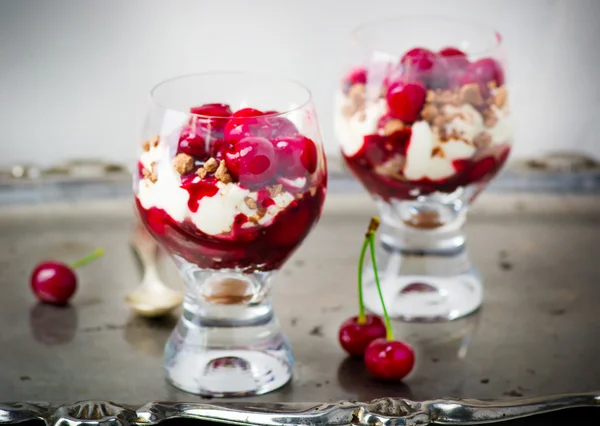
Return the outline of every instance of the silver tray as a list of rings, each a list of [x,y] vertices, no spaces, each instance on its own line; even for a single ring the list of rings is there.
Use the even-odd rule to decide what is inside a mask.
[[[192,419],[242,425],[271,425],[275,426],[298,425],[314,426],[321,425],[331,425],[424,426],[429,424],[452,425],[472,425],[508,421],[570,408],[587,407],[600,407],[600,393],[582,393],[538,398],[523,399],[509,402],[490,402],[462,399],[442,399],[420,402],[394,398],[383,398],[364,403],[349,401],[326,404],[225,403],[221,404],[152,402],[136,409],[98,401],[84,401],[69,405],[62,405],[26,403],[0,404],[0,425],[40,420],[49,426],[113,426],[154,425],[166,420],[179,419]]]
[[[600,198],[597,194],[485,193],[472,211],[467,227],[473,257],[485,276],[486,300],[483,310],[467,319],[437,325],[395,324],[397,336],[413,342],[418,354],[417,369],[403,384],[383,384],[368,378],[360,362],[345,358],[336,341],[338,323],[355,312],[354,264],[364,223],[374,211],[366,195],[342,191],[329,196],[321,223],[276,278],[275,304],[282,326],[297,350],[293,383],[267,395],[242,401],[202,400],[174,389],[165,382],[161,366],[162,346],[176,320],[144,321],[132,316],[123,303],[123,296],[139,283],[140,276],[128,244],[133,215],[131,199],[119,193],[104,197],[76,183],[64,190],[69,194],[95,194],[81,202],[26,198],[25,202],[16,206],[13,199],[0,207],[0,284],[10,297],[0,297],[0,401],[86,401],[72,404],[23,402],[0,404],[0,424],[41,420],[50,425],[148,425],[167,419],[189,418],[242,424],[289,425],[345,424],[370,425],[475,424],[533,415],[573,407],[598,406],[598,393],[577,393],[600,389],[600,341],[597,337],[597,302],[600,297],[600,270],[597,266],[597,244],[600,238]],[[32,264],[44,257],[74,259],[97,246],[106,248],[106,257],[81,271],[81,287],[71,307],[59,310],[36,304],[26,284]],[[166,263],[163,272],[172,285],[179,284],[174,268]],[[536,415],[535,425],[556,425]],[[189,403],[142,403],[159,399]],[[462,399],[473,396],[490,402]],[[128,401],[126,406],[106,401]],[[452,399],[434,399],[445,394]]]

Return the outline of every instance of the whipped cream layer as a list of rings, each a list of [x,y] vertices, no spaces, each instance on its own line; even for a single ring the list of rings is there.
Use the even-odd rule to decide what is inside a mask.
[[[181,187],[181,176],[173,169],[173,159],[176,153],[176,141],[174,145],[165,138],[161,138],[158,145],[141,155],[140,161],[145,168],[151,169],[153,164],[158,178],[155,183],[147,179],[141,179],[134,188],[140,203],[144,209],[157,208],[164,210],[174,221],[181,222],[188,219],[202,232],[209,235],[227,234],[232,230],[235,218],[240,213],[249,217],[256,216],[257,211],[248,207],[246,203],[247,197],[256,201],[258,196],[256,192],[240,187],[237,183],[216,183],[218,190],[213,196],[204,196],[198,202],[198,209],[194,212],[187,207],[190,196],[187,190]],[[264,226],[270,224],[280,211],[285,209],[294,199],[294,195],[284,191],[272,197],[274,204],[268,207],[265,214],[254,223],[250,221],[244,224],[243,227]],[[191,184],[202,181],[200,177],[195,177]]]

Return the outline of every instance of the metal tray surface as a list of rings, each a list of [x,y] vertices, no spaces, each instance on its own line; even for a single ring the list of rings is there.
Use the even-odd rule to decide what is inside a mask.
[[[597,315],[600,293],[597,248],[600,238],[600,204],[598,196],[533,195],[504,193],[483,195],[470,215],[467,228],[471,253],[485,280],[486,295],[483,309],[466,319],[440,324],[393,324],[397,335],[413,344],[418,355],[416,370],[402,383],[382,383],[367,376],[359,360],[347,359],[337,343],[337,329],[342,320],[356,312],[355,265],[364,226],[375,209],[364,194],[331,195],[319,225],[275,278],[275,306],[284,329],[294,346],[296,361],[293,382],[274,393],[242,400],[244,410],[270,403],[271,412],[282,403],[320,402],[302,406],[305,411],[323,406],[332,407],[339,401],[368,401],[379,398],[406,398],[408,405],[443,397],[507,401],[511,404],[527,398],[600,390],[600,343],[597,332]],[[153,321],[132,316],[123,302],[124,295],[138,284],[141,277],[128,243],[133,219],[132,201],[123,197],[93,201],[2,206],[0,210],[0,281],[3,291],[0,301],[0,401],[56,401],[57,405],[0,405],[0,422],[11,420],[16,408],[40,410],[55,422],[55,410],[79,400],[126,402],[126,415],[138,414],[147,401],[212,402],[179,391],[165,383],[161,363],[163,345],[176,321],[175,316]],[[29,289],[28,276],[33,265],[42,258],[73,260],[98,246],[105,247],[106,256],[80,270],[80,289],[70,306],[61,309],[36,303]],[[361,417],[363,424],[409,424],[375,409],[375,417]],[[163,266],[163,274],[174,287],[182,284],[169,260]],[[369,413],[369,403],[343,402],[342,406]],[[585,395],[586,403],[598,403],[594,395]],[[174,406],[158,406],[170,413]]]

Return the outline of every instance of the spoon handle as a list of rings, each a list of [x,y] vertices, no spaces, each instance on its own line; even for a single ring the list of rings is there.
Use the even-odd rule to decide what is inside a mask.
[[[162,252],[156,242],[143,225],[138,222],[135,227],[132,233],[130,244],[138,260],[138,265],[142,275],[141,286],[147,288],[151,287],[161,289],[166,287],[159,276],[158,269],[158,264],[159,258]]]

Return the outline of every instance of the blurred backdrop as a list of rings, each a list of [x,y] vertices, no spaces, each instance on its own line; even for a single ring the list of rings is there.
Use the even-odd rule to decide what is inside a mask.
[[[233,69],[266,71],[299,80],[313,91],[328,154],[338,154],[332,128],[332,98],[339,78],[348,60],[349,33],[353,27],[367,20],[409,13],[433,13],[468,18],[496,27],[503,35],[509,58],[509,82],[512,87],[513,105],[518,121],[514,156],[535,156],[551,150],[576,150],[598,158],[600,154],[596,123],[600,120],[600,51],[596,43],[600,34],[600,1],[596,0],[328,0],[221,0],[105,0],[99,1],[53,0],[0,0],[0,122],[2,126],[0,166],[25,161],[48,165],[71,158],[98,158],[121,162],[130,161],[134,156],[146,111],[149,88],[164,78],[194,71]]]

